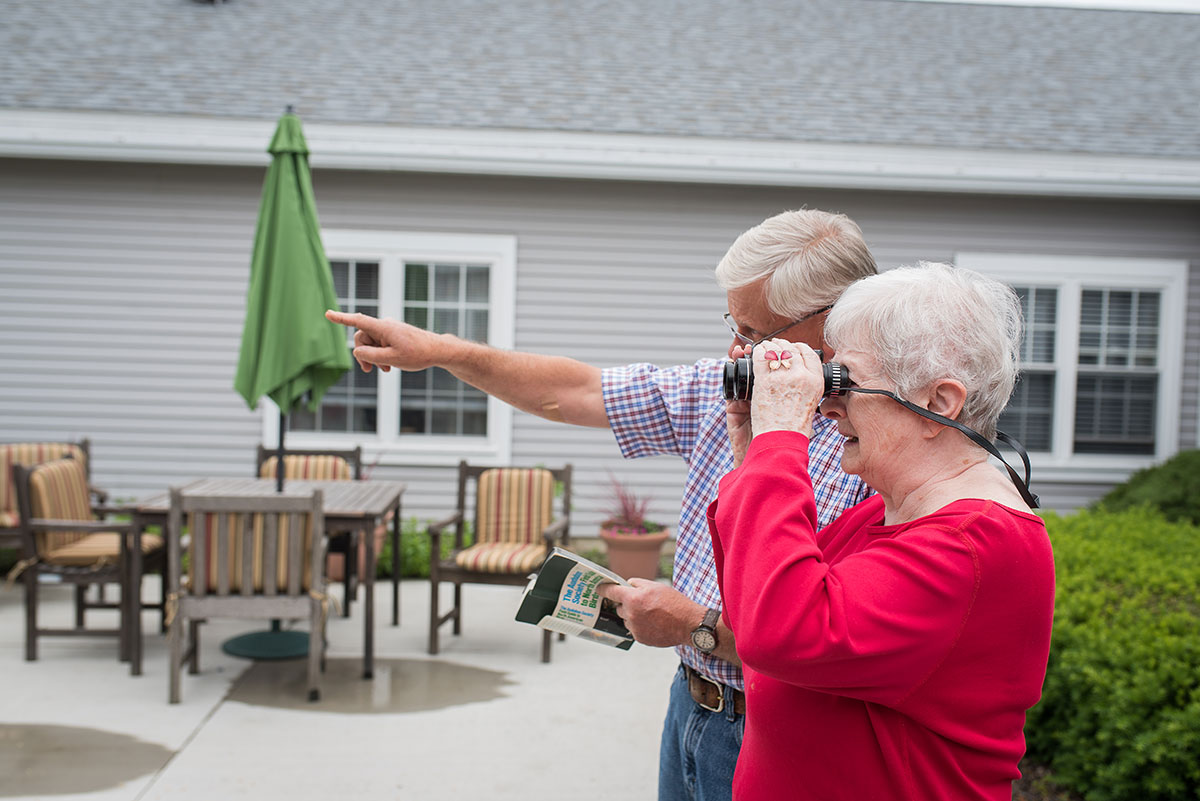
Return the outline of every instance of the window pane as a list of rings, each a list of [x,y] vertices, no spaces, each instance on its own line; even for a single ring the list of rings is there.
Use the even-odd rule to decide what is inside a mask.
[[[439,409],[435,408],[432,412],[431,419],[431,428],[430,433],[438,435],[453,435],[457,433],[456,424],[457,416],[455,410]]]
[[[1024,337],[1021,350],[1021,361],[1028,364],[1052,364],[1055,359],[1057,328],[1056,324],[1057,314],[1058,290],[1054,288],[1040,287],[1014,286],[1020,300],[1025,322]]]
[[[401,390],[406,394],[413,392],[419,392],[423,393],[428,385],[428,378],[431,368],[413,372],[401,372]]]
[[[428,327],[428,310],[423,308],[407,306],[404,312],[404,321],[412,325],[424,329]]]
[[[433,313],[433,323],[432,330],[438,333],[448,333],[459,335],[459,311],[456,309],[448,309],[436,308]]]
[[[378,283],[379,265],[375,263],[359,263],[356,275],[355,297],[360,300],[367,300],[374,301],[378,299]]]
[[[465,301],[485,304],[489,299],[489,271],[487,267],[467,266],[466,291]]]
[[[405,280],[404,297],[406,302],[427,301],[429,297],[429,290],[428,266],[423,264],[405,264]]]
[[[1140,292],[1139,296],[1137,325],[1156,330],[1159,324],[1160,293],[1156,292]]]
[[[401,434],[426,434],[426,411],[424,407],[402,405],[400,411],[400,423],[399,430]]]
[[[999,428],[1017,439],[1030,451],[1049,451],[1052,445],[1051,440],[1054,400],[1054,373],[1023,372],[1010,401],[999,420]]]
[[[342,261],[333,261],[330,263],[334,284],[335,294],[340,298],[344,298],[349,297],[350,293],[349,284],[349,266],[348,262]]]
[[[459,266],[435,265],[435,280],[434,301],[439,302],[448,302],[457,303],[459,299],[460,271]]]
[[[479,342],[487,342],[488,338],[488,310],[469,310],[466,314],[466,329],[463,335],[468,340]]]
[[[1156,400],[1158,376],[1081,373],[1077,379],[1075,427],[1075,449],[1076,453],[1153,454],[1155,449]]]

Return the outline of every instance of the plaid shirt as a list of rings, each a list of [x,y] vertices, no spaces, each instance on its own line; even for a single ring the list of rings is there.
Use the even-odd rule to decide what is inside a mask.
[[[609,422],[625,458],[670,454],[681,456],[688,464],[674,559],[674,587],[693,601],[710,608],[722,608],[706,515],[708,505],[716,498],[719,479],[734,468],[728,440],[722,391],[723,361],[704,359],[694,364],[661,369],[649,364],[637,364],[603,370],[603,397]],[[820,526],[826,526],[844,510],[872,494],[858,477],[842,473],[840,462],[844,440],[836,431],[836,424],[817,413],[810,448],[810,473],[814,488]],[[741,668],[717,658],[702,654],[689,645],[675,647],[683,662],[714,681],[743,689]]]

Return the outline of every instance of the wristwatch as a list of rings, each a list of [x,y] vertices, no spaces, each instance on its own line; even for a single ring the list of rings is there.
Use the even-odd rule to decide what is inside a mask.
[[[691,632],[691,643],[699,651],[706,654],[711,654],[717,646],[716,626],[721,614],[716,609],[708,608],[703,620],[699,626]]]

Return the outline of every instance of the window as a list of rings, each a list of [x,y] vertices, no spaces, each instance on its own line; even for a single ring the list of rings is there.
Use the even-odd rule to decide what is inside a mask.
[[[502,236],[408,234],[371,231],[332,230],[322,233],[341,309],[403,320],[415,326],[505,348],[513,346],[515,238]],[[351,447],[361,443],[366,454],[385,463],[453,464],[463,457],[508,462],[510,447],[511,409],[439,368],[405,373],[398,371],[365,373],[355,367],[329,389],[316,412],[298,411],[289,416],[288,442],[296,447]],[[270,413],[264,417],[264,442],[274,442]],[[346,331],[349,345],[353,332]]]
[[[1012,398],[1000,420],[1000,428],[1020,440],[1040,466],[1080,469],[1131,468],[1174,454],[1177,446],[1186,263],[1166,260],[987,254],[958,254],[956,263],[1006,281],[1019,293],[1026,323],[1021,350],[1021,376]]]

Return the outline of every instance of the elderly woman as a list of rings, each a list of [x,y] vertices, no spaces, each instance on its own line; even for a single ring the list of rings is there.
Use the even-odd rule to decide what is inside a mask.
[[[744,664],[747,701],[746,730],[733,785],[736,799],[1009,799],[1024,747],[1024,712],[1038,700],[1048,658],[1054,595],[1053,559],[1045,528],[1006,477],[987,463],[987,453],[960,431],[910,410],[897,397],[991,437],[1015,382],[1020,325],[1019,303],[1010,289],[975,272],[927,263],[863,279],[846,290],[829,315],[825,337],[850,375],[849,393],[824,399],[821,359],[808,346],[771,339],[753,349],[754,388],[747,421],[743,404],[730,404],[729,431],[740,466],[724,478],[708,514],[726,617]],[[813,411],[818,405],[846,439],[842,469],[862,477],[877,493],[819,531],[807,464]],[[887,391],[891,395],[862,393],[859,388]]]

